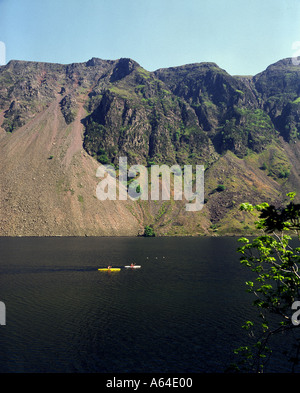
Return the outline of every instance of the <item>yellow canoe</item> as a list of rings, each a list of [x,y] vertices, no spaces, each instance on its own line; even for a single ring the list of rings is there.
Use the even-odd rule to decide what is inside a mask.
[[[99,268],[98,271],[119,271],[122,269],[118,268],[109,268],[111,269],[105,268]]]

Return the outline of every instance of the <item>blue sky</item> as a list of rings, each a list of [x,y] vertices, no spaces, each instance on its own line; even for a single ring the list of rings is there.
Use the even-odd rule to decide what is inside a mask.
[[[270,64],[284,58],[294,56],[293,43],[300,41],[300,0],[112,0],[0,0],[0,39],[5,45],[7,62],[12,59],[53,62],[67,64],[75,62],[83,62],[93,57],[112,60],[124,57],[132,58],[149,71],[161,68],[211,60],[231,74],[255,74],[263,70]]]

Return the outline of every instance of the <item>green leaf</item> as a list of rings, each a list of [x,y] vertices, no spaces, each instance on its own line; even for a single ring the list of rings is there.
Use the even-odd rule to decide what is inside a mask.
[[[244,237],[240,238],[239,237],[238,242],[246,243],[249,243],[249,239],[248,239]]]
[[[296,195],[296,192],[290,192],[286,194],[290,199],[292,201],[293,201]]]
[[[240,210],[243,211],[253,211],[254,209],[255,208],[251,205],[253,204],[247,203],[242,203],[240,206]]]
[[[246,321],[244,325],[241,327],[244,328],[245,330],[249,330],[253,325],[254,327],[254,323],[251,321]]]

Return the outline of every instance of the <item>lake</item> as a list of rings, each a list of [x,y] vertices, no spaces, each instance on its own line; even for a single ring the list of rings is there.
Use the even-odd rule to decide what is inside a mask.
[[[0,300],[6,304],[6,326],[0,326],[0,372],[58,372],[62,373],[79,372],[122,373],[131,372],[194,373],[223,372],[233,359],[233,349],[243,344],[247,338],[241,326],[244,321],[253,317],[252,296],[245,292],[245,281],[250,278],[248,270],[239,264],[238,244],[237,239],[228,237],[218,238],[71,238],[0,238]],[[132,262],[141,265],[140,269],[122,269],[118,272],[99,272],[98,267],[124,267]],[[276,362],[271,371],[285,371],[281,364]]]

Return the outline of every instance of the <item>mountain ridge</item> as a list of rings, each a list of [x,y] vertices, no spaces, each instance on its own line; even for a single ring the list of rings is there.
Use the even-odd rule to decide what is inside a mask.
[[[0,69],[0,181],[1,187],[0,236],[85,236],[135,236],[143,234],[145,225],[152,225],[158,235],[212,235],[237,234],[250,231],[253,220],[244,216],[238,209],[238,204],[246,201],[257,203],[264,201],[281,204],[287,191],[300,191],[299,168],[300,102],[300,69],[289,59],[281,59],[255,76],[233,76],[211,61],[159,69],[150,73],[130,58],[110,60],[94,58],[82,63],[63,64],[12,60]],[[141,164],[149,167],[154,164],[205,165],[205,206],[200,212],[185,212],[183,201],[98,201],[95,194],[97,184],[96,171],[98,164],[112,164],[117,170],[119,156],[127,156],[129,165]]]

